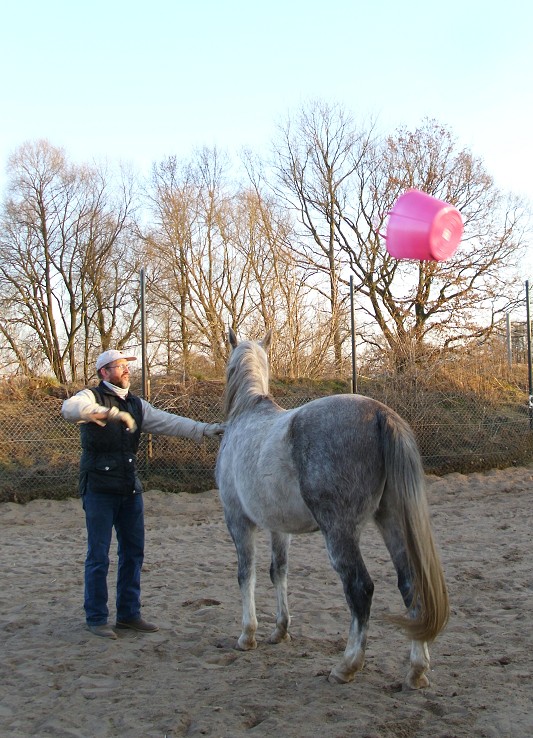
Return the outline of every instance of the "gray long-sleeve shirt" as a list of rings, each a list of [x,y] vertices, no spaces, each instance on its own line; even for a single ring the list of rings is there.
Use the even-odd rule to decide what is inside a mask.
[[[158,435],[165,435],[189,438],[198,442],[202,441],[207,423],[200,422],[155,408],[141,397],[142,411],[142,420],[141,431]],[[107,408],[96,402],[93,392],[89,389],[83,389],[70,398],[64,400],[61,411],[64,419],[69,422],[76,423],[91,422],[86,419],[90,413],[96,411],[106,412]]]

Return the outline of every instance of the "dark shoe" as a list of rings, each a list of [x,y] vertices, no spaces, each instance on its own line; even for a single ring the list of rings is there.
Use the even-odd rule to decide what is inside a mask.
[[[89,631],[95,635],[106,638],[113,639],[117,639],[117,635],[111,627],[111,626],[107,624],[97,625],[91,625],[87,625]]]
[[[128,621],[116,621],[116,629],[130,629],[141,632],[155,632],[159,630],[159,627],[142,619],[141,617],[137,619]]]

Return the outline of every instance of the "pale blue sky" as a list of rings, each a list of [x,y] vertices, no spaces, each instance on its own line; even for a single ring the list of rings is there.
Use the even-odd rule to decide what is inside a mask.
[[[452,0],[441,4],[418,0],[364,2],[356,0],[271,0],[265,4],[235,0],[94,0],[84,3],[68,0],[19,0],[0,10],[0,174],[3,187],[5,164],[10,153],[23,142],[45,137],[79,163],[93,159],[131,162],[140,173],[148,173],[153,162],[171,154],[188,157],[197,146],[216,145],[235,154],[243,144],[260,153],[276,134],[276,124],[312,98],[343,104],[361,123],[374,116],[383,132],[404,124],[413,128],[429,116],[448,126],[462,144],[480,156],[500,187],[527,196],[533,203],[533,147],[530,140],[533,129],[533,6],[523,0],[487,4],[486,0]]]

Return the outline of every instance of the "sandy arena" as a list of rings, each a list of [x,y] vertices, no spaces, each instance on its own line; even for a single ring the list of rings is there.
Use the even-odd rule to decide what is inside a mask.
[[[533,564],[533,470],[533,466],[474,474],[427,478],[434,527],[449,586],[452,614],[447,630],[432,646],[431,688],[413,693],[401,687],[408,668],[409,642],[384,616],[402,610],[394,570],[378,532],[369,527],[363,538],[363,553],[375,587],[365,668],[350,685],[330,685],[326,676],[343,651],[350,619],[339,580],[329,564],[320,533],[292,538],[289,586],[293,641],[275,646],[265,643],[274,620],[274,591],[268,577],[269,559],[267,535],[259,539],[257,600],[259,649],[245,654],[232,649],[240,632],[241,605],[236,576],[236,554],[225,525],[216,490],[196,495],[171,495],[149,490],[145,496],[147,538],[143,585],[143,616],[160,624],[160,632],[146,636],[123,630],[116,641],[96,638],[85,629],[82,605],[85,544],[84,518],[79,500],[0,504],[0,591],[0,735],[6,738],[174,738],[178,736],[334,738],[530,738],[533,734]],[[114,593],[116,547],[114,542],[109,592]]]

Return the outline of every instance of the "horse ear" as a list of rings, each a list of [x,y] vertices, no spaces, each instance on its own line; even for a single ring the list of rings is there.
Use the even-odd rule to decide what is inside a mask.
[[[269,349],[272,337],[272,330],[269,330],[264,337],[260,342],[261,345],[264,349],[266,352]]]
[[[228,333],[228,338],[229,342],[233,349],[235,349],[238,344],[237,336],[236,335],[232,328],[230,326]]]

